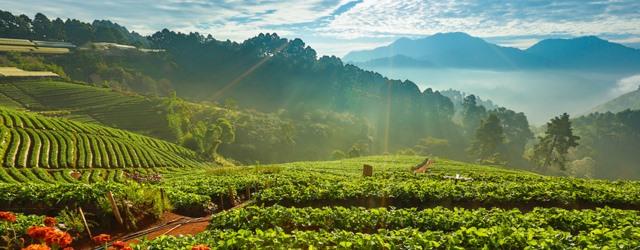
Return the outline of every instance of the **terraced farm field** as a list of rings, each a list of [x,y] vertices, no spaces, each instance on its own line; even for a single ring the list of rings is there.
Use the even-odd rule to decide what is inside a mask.
[[[99,168],[146,168],[196,166],[200,164],[196,159],[195,153],[185,148],[160,140],[98,125],[81,123],[58,118],[49,118],[24,112],[0,108],[0,161],[4,167],[15,168],[59,169],[66,168],[78,169]],[[22,179],[21,175],[14,171],[7,173],[3,170],[0,174],[1,178],[8,182]]]
[[[434,248],[541,249],[600,249],[606,247],[621,249],[634,249],[640,246],[640,181],[610,181],[544,176],[528,172],[438,159],[426,174],[413,174],[409,169],[424,159],[418,156],[398,156],[388,155],[323,162],[303,162],[258,166],[179,169],[175,168],[160,168],[149,170],[144,174],[162,174],[162,179],[149,185],[165,190],[176,213],[190,213],[207,207],[216,212],[250,200],[253,205],[214,214],[206,231],[190,236],[165,236],[141,241],[134,249],[189,249],[200,244],[223,249],[258,248],[416,249]],[[73,197],[75,202],[88,203],[110,190],[119,195],[131,183],[131,179],[119,177],[115,183],[102,178],[84,182],[58,180],[58,184],[28,183],[0,184],[0,202],[20,203],[17,197],[27,196],[45,203],[70,202],[64,199],[53,199],[43,193],[53,193],[63,197]],[[362,164],[374,165],[374,174],[370,177],[362,176]],[[93,194],[81,199],[80,192]]]
[[[108,89],[79,84],[55,81],[23,81],[11,83],[0,83],[0,105],[6,103],[10,106],[39,112],[46,111],[62,111],[66,113],[65,117],[83,122],[91,122],[117,128],[133,131],[160,138],[167,138],[169,133],[166,116],[162,109],[158,107],[160,100],[133,95],[127,95]]]

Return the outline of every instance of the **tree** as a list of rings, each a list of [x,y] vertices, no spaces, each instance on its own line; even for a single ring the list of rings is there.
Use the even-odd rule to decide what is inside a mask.
[[[93,27],[89,24],[81,22],[75,19],[72,20],[68,18],[64,25],[64,31],[66,35],[66,39],[71,42],[78,45],[82,45],[93,40],[94,38]]]
[[[500,120],[496,114],[490,114],[487,118],[481,121],[480,127],[476,130],[475,137],[469,150],[469,151],[477,156],[479,161],[486,162],[497,163],[502,156],[499,151],[503,145],[505,138],[503,129]]]
[[[551,164],[555,164],[560,167],[561,170],[565,170],[566,160],[567,162],[566,156],[570,148],[579,146],[578,141],[580,137],[574,135],[568,113],[564,113],[563,115],[553,118],[549,123],[548,121],[544,137],[539,137],[539,142],[534,147],[534,154],[533,158],[536,163],[540,165],[543,169],[547,169]]]
[[[49,32],[51,32],[51,22],[44,14],[38,13],[37,13],[34,18],[33,22],[32,23],[34,35],[35,40],[36,39],[40,39],[45,40],[49,38]]]
[[[534,137],[531,130],[526,116],[522,113],[517,113],[511,110],[501,107],[491,111],[491,113],[496,114],[500,121],[504,131],[505,139],[506,157],[511,161],[517,160],[521,160],[523,156],[527,142]]]
[[[470,96],[465,97],[463,102],[462,119],[463,127],[468,137],[478,128],[480,124],[482,119],[486,116],[486,109],[482,106],[477,104],[476,96],[472,95],[468,95]]]

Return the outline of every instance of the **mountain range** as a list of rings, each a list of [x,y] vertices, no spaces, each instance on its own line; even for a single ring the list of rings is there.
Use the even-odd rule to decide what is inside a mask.
[[[371,50],[355,51],[349,53],[343,57],[343,61],[366,67],[433,67],[495,69],[501,70],[520,69],[565,69],[633,72],[640,71],[640,50],[628,47],[593,36],[587,36],[569,39],[545,39],[524,50],[516,48],[500,46],[461,32],[453,33],[440,33],[420,39],[401,38],[387,46],[379,47]]]

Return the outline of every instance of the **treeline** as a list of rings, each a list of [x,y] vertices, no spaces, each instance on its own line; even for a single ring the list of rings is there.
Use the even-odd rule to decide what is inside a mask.
[[[571,161],[568,167],[571,174],[577,176],[615,179],[619,178],[630,179],[640,178],[640,167],[637,166],[640,161],[640,114],[640,110],[627,110],[617,113],[595,113],[577,118],[573,120],[577,134],[581,137],[580,144],[575,151],[571,152]]]
[[[25,15],[14,15],[10,12],[0,10],[0,36],[4,38],[13,38],[52,41],[65,41],[70,42],[76,45],[82,45],[88,42],[110,42],[140,46],[149,46],[148,40],[137,33],[129,31],[124,27],[107,20],[96,20],[91,23],[87,23],[74,19],[63,20],[58,18],[52,20],[43,14],[39,13],[35,15],[33,19]]]

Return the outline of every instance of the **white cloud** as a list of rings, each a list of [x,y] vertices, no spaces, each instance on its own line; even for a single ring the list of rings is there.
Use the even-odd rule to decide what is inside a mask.
[[[370,36],[391,35],[428,35],[441,32],[463,31],[480,37],[497,36],[544,35],[555,34],[585,35],[600,34],[618,34],[622,33],[640,35],[640,12],[636,10],[640,7],[640,1],[625,0],[608,3],[600,1],[540,1],[537,5],[527,1],[504,2],[500,1],[464,1],[408,0],[404,1],[386,0],[367,0],[337,17],[321,30],[334,36],[350,39]]]
[[[442,32],[462,31],[479,37],[504,37],[499,44],[523,48],[533,42],[532,37],[599,35],[619,40],[624,39],[634,44],[640,36],[640,0],[554,0],[520,1],[470,0],[463,1],[447,0],[366,0],[353,4],[353,0],[139,0],[108,0],[98,1],[76,0],[1,0],[3,9],[18,14],[24,13],[32,16],[39,11],[51,17],[74,18],[89,22],[95,19],[109,19],[145,35],[150,34],[163,28],[186,32],[211,33],[215,38],[240,41],[262,32],[274,32],[287,37],[314,38],[320,54],[343,54],[344,46],[353,46],[352,50],[364,48],[371,44],[402,37],[417,37]],[[348,5],[353,7],[343,9],[334,16],[336,10]],[[529,35],[528,40],[521,37]]]
[[[616,97],[626,93],[631,92],[637,90],[640,86],[640,75],[632,75],[634,76],[627,77],[622,79],[617,82],[615,87],[610,91],[610,96]]]

